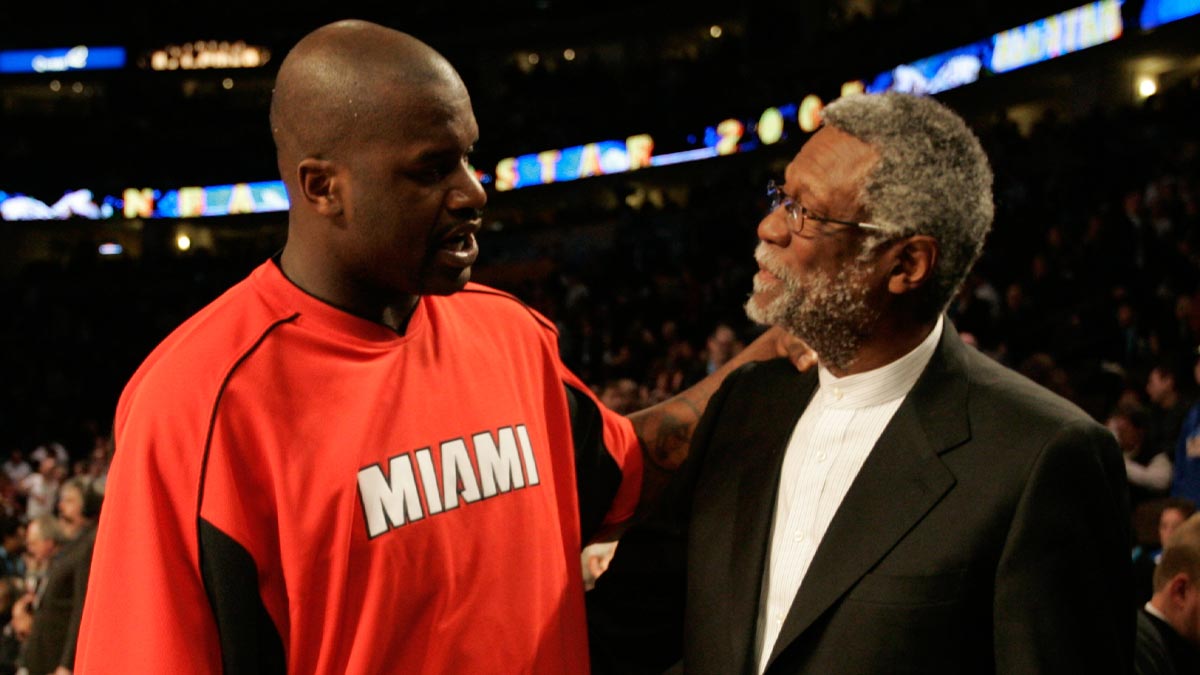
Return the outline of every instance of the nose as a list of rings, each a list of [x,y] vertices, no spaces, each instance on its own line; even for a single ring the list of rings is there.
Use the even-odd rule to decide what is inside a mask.
[[[762,218],[756,229],[757,236],[762,241],[785,247],[790,243],[792,233],[786,221],[786,217],[779,208]]]
[[[456,211],[468,209],[479,211],[486,205],[487,195],[472,168],[463,161],[459,171],[460,178],[447,194],[447,210]]]

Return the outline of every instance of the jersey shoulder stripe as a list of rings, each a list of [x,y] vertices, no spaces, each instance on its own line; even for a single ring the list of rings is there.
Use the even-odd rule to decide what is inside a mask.
[[[473,295],[483,297],[489,296],[507,300],[515,303],[527,312],[544,328],[557,336],[558,332],[556,325],[542,314],[514,295],[504,291],[479,284],[469,283],[459,294]]]

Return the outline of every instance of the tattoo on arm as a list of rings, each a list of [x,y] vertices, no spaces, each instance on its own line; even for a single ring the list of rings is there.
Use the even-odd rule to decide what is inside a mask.
[[[647,460],[660,470],[675,471],[687,456],[689,443],[703,411],[703,407],[711,393],[704,388],[696,388],[629,417],[642,444]],[[693,394],[702,400],[698,402],[692,400]]]

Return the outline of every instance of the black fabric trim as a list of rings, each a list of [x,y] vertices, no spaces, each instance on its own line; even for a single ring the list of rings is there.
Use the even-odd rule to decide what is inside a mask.
[[[259,594],[257,569],[252,555],[231,537],[201,517],[199,523],[200,553],[200,568],[207,596],[217,623],[223,670],[226,675],[256,674],[287,674],[286,658],[282,639]]]
[[[226,374],[214,399],[205,440],[199,480],[196,510],[197,534],[202,581],[217,623],[225,673],[286,673],[282,640],[265,609],[258,591],[257,570],[251,555],[234,540],[201,517],[210,451],[219,407],[224,391],[235,372],[276,328],[297,318],[298,312],[270,324],[259,337],[238,359]],[[276,671],[265,667],[277,663]]]
[[[603,424],[600,411],[594,400],[585,393],[570,385],[563,383],[569,407],[575,458],[576,480],[582,541],[585,545],[598,530],[610,508],[623,478],[620,468],[608,452],[603,439]]]

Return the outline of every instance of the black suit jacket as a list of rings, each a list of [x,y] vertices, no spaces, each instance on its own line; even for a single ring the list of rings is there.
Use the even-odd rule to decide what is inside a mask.
[[[767,673],[1129,673],[1132,663],[1134,616],[1128,605],[1131,589],[1128,499],[1122,458],[1111,434],[1077,407],[963,344],[949,323],[932,360],[877,442],[832,520],[786,618],[769,663]],[[638,665],[668,661],[673,623],[682,619],[684,671],[725,675],[755,672],[757,619],[779,477],[787,441],[817,385],[817,372],[799,373],[785,360],[747,365],[730,376],[709,405],[693,438],[692,453],[657,513],[624,537],[609,569],[588,599],[597,672],[636,672]],[[671,598],[686,597],[682,614]]]
[[[1200,648],[1186,640],[1170,625],[1140,608],[1137,612],[1137,632],[1134,675],[1183,675],[1200,673]]]

